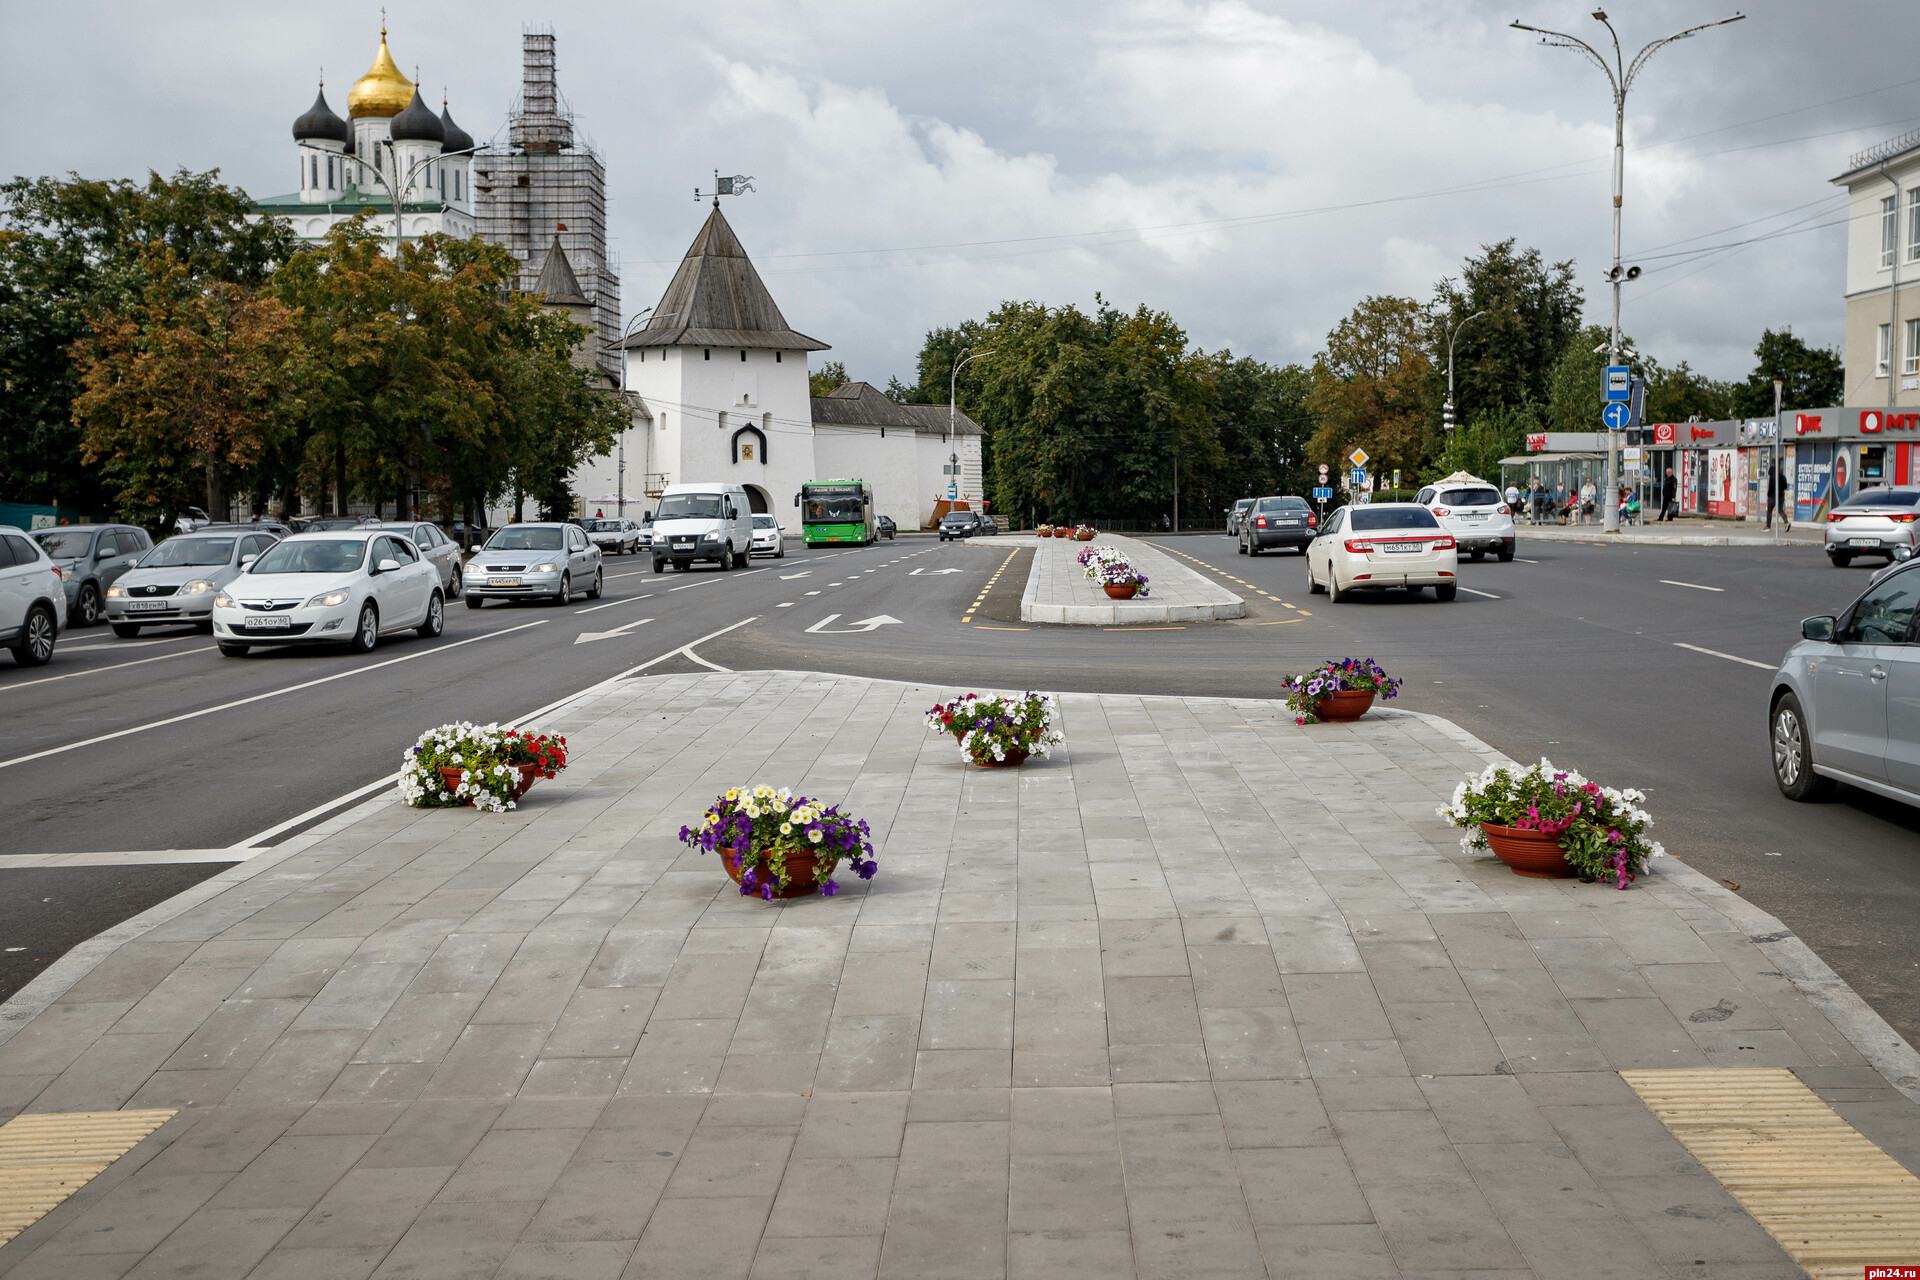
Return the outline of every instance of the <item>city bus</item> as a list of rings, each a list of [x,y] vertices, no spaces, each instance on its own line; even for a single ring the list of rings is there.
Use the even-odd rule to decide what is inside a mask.
[[[871,544],[875,538],[875,521],[871,486],[860,480],[835,480],[804,484],[795,501],[801,510],[801,524],[805,544],[811,546],[833,543]]]

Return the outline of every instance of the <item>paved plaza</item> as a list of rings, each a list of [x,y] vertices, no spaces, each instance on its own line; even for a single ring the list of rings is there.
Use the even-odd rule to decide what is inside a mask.
[[[1066,695],[1064,747],[1017,770],[978,770],[920,723],[924,708],[955,690],[788,671],[616,680],[554,714],[576,761],[511,815],[411,810],[383,797],[207,882],[58,963],[0,1013],[3,1114],[179,1108],[177,1115],[0,1252],[8,1280],[122,1277],[1205,1277],[1794,1277],[1803,1273],[1616,1074],[1629,1068],[1786,1067],[1909,1170],[1920,1165],[1913,1054],[1778,924],[1671,859],[1631,890],[1522,878],[1462,851],[1433,809],[1494,754],[1444,721],[1402,712],[1301,729],[1280,704],[1259,700]],[[763,781],[843,803],[872,825],[882,870],[836,896],[771,904],[738,895],[713,859],[684,850],[675,836],[725,786]]]

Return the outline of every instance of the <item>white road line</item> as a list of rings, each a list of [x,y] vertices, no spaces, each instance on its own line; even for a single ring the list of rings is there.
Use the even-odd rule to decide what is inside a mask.
[[[1459,590],[1475,595],[1490,599],[1501,599],[1499,595],[1461,586],[1460,585]]]
[[[1681,586],[1693,589],[1719,593],[1723,593],[1727,589],[1673,580],[1658,580],[1661,584]]]
[[[0,770],[105,742],[255,703],[338,680],[354,677],[397,664],[447,652],[454,648],[546,624],[548,618],[447,644],[254,695],[249,697],[43,750],[0,762]]]
[[[578,614],[584,614],[640,600],[650,598],[650,593],[576,610],[574,612]]]
[[[1679,642],[1675,642],[1675,646],[1695,652],[1724,659],[1768,671],[1778,670],[1777,664],[1771,664],[1754,660],[1699,646]]]
[[[39,678],[12,685],[0,685],[0,693],[11,690],[34,687],[40,684],[81,677],[167,659],[187,654],[211,651],[215,646],[207,645],[196,649],[180,650],[172,653],[86,670]]]
[[[1542,563],[1539,561],[1516,556],[1515,559],[1519,560],[1524,563],[1533,564],[1537,564]]]
[[[59,652],[66,653],[85,652],[103,649],[128,649],[173,643],[201,638],[201,634],[197,630],[176,636],[145,640],[125,640],[119,639],[100,641],[82,645],[67,645],[59,647]]]

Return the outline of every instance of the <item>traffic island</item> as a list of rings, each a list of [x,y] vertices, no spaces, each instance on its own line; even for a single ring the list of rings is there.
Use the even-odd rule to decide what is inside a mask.
[[[1670,858],[1630,888],[1520,877],[1465,851],[1437,808],[1499,754],[1443,719],[1376,708],[1354,723],[1299,726],[1281,701],[1062,694],[1063,744],[1015,769],[977,769],[924,714],[967,691],[814,673],[766,671],[610,680],[542,719],[572,749],[568,768],[507,813],[408,808],[386,794],[217,876],[61,960],[0,1010],[0,1113],[47,1117],[19,1128],[26,1162],[106,1115],[126,1131],[37,1203],[0,1257],[6,1275],[868,1276],[1791,1275],[1918,1258],[1910,1169],[1920,1162],[1920,1072],[1908,1047],[1778,921]],[[759,782],[820,798],[868,821],[880,873],[828,897],[752,898],[680,835],[724,789]]]
[[[1114,625],[1195,622],[1245,617],[1245,600],[1142,541],[1118,535],[1102,534],[1090,543],[1067,538],[1035,538],[1038,544],[1021,604],[1021,621],[1073,625]],[[1115,601],[1088,577],[1076,558],[1084,548],[1095,545],[1112,547],[1149,578],[1147,596]]]

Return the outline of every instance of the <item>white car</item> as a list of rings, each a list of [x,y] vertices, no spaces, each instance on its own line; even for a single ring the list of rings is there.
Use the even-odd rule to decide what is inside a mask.
[[[1454,536],[1444,530],[1433,512],[1418,503],[1387,503],[1338,508],[1327,520],[1319,535],[1307,548],[1310,593],[1326,593],[1335,604],[1357,591],[1402,588],[1414,594],[1431,585],[1438,600],[1453,601],[1457,592],[1457,545]]]
[[[276,543],[214,597],[213,624],[218,649],[224,656],[243,657],[253,645],[342,644],[359,653],[372,652],[380,636],[410,629],[427,638],[439,636],[444,628],[444,596],[438,570],[404,536],[375,528],[295,535]]]
[[[771,556],[776,559],[785,557],[783,531],[776,517],[769,514],[753,514],[752,519],[752,532],[749,556]]]
[[[1511,562],[1515,553],[1515,532],[1511,509],[1495,486],[1465,473],[1458,473],[1423,487],[1415,501],[1431,510],[1443,528],[1454,535],[1459,549],[1467,551],[1474,561],[1479,561],[1489,551],[1496,553],[1501,562]]]
[[[65,581],[59,569],[35,540],[15,527],[0,528],[0,644],[9,648],[19,666],[40,666],[51,660],[58,633],[64,628],[67,616]]]
[[[1826,552],[1835,567],[1847,567],[1856,556],[1882,556],[1893,562],[1895,548],[1920,549],[1916,542],[1916,529],[1920,526],[1920,488],[1900,487],[1867,489],[1834,506],[1828,515],[1824,538]]]

